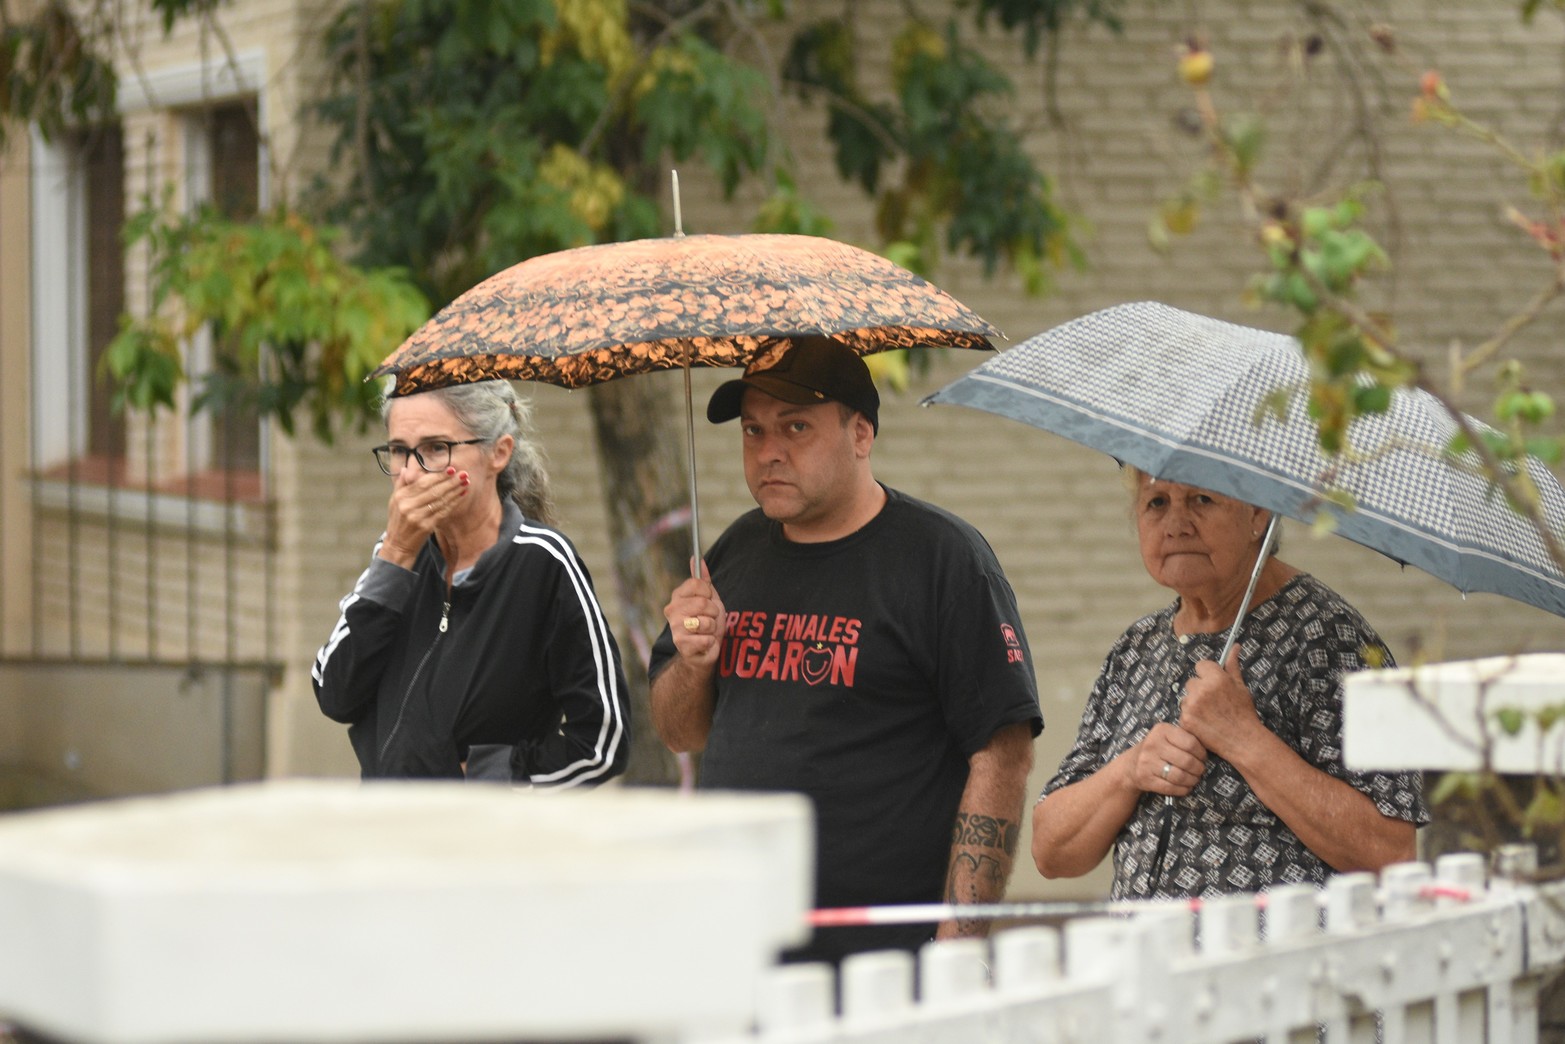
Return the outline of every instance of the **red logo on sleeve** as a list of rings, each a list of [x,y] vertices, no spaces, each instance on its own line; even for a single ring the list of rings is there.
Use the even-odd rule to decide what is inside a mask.
[[[1007,662],[1013,664],[1025,663],[1025,652],[1014,628],[1006,623],[1002,623],[1000,627],[1002,637],[1007,647]]]

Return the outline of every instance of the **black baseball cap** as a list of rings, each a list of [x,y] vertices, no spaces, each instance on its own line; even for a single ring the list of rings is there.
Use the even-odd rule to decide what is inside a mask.
[[[785,402],[801,405],[812,405],[828,400],[837,402],[863,414],[878,434],[879,396],[867,366],[857,353],[840,342],[824,336],[811,335],[793,338],[791,345],[779,357],[765,356],[747,368],[744,376],[724,383],[711,396],[707,408],[707,418],[713,423],[722,423],[739,417],[745,387],[752,387]]]

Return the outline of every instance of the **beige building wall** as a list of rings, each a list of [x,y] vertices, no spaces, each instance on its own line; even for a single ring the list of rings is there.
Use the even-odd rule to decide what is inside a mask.
[[[1097,307],[1146,298],[1242,322],[1286,330],[1291,318],[1278,312],[1251,312],[1242,298],[1258,256],[1242,245],[1231,199],[1221,199],[1165,257],[1148,247],[1147,222],[1199,158],[1200,144],[1177,127],[1191,99],[1174,74],[1174,46],[1194,30],[1207,34],[1217,58],[1216,98],[1232,105],[1283,76],[1274,41],[1304,31],[1293,4],[1228,1],[1130,5],[1123,38],[1095,29],[1070,33],[1052,78],[997,35],[986,44],[1018,81],[1012,114],[1079,223],[1088,268],[1060,273],[1052,295],[1029,300],[1010,275],[985,280],[977,265],[953,260],[936,280],[1017,340]],[[1496,216],[1503,202],[1525,203],[1524,188],[1486,151],[1439,128],[1413,126],[1403,117],[1422,65],[1437,56],[1457,98],[1522,143],[1546,134],[1558,100],[1560,27],[1546,18],[1523,28],[1510,2],[1403,1],[1352,8],[1351,33],[1376,20],[1398,27],[1403,58],[1381,75],[1318,58],[1311,73],[1339,86],[1361,76],[1374,109],[1385,114],[1379,157],[1393,222],[1382,237],[1395,250],[1396,280],[1375,304],[1395,307],[1405,341],[1436,367],[1453,340],[1472,346],[1540,285],[1546,271]],[[873,461],[883,481],[962,513],[990,538],[1018,595],[1038,674],[1047,730],[1037,744],[1033,791],[1048,778],[1073,736],[1082,702],[1107,648],[1126,624],[1170,600],[1141,570],[1116,469],[1106,457],[1030,428],[955,407],[920,408],[917,401],[981,360],[977,354],[945,353],[903,394],[889,395]],[[284,670],[270,703],[268,765],[273,775],[350,774],[355,768],[342,729],[318,715],[310,688],[309,665],[384,523],[386,484],[366,451],[380,433],[345,433],[333,446],[274,438],[271,445],[276,559],[275,653]],[[1338,538],[1318,539],[1292,526],[1282,557],[1319,575],[1361,609],[1405,660],[1565,647],[1560,619],[1493,596],[1469,596]],[[263,112],[271,138],[275,185],[294,191],[326,161],[318,131],[297,120],[298,105],[323,75],[319,54],[297,42],[320,39],[321,12],[272,0],[248,0],[221,13],[237,52],[261,52],[268,77]],[[539,387],[532,392],[566,530],[585,556],[607,609],[618,618],[586,393]],[[1349,171],[1364,151],[1345,134],[1355,110],[1339,89],[1282,126],[1265,177],[1282,186],[1301,180],[1327,152]],[[791,104],[789,116],[805,189],[836,217],[840,239],[871,242],[867,208],[853,190],[838,183],[819,133],[821,111]],[[708,541],[750,503],[739,468],[736,431],[700,423],[697,434],[702,530]],[[753,198],[726,207],[695,170],[685,170],[686,231],[743,231]],[[1516,341],[1544,387],[1562,387],[1554,322]],[[1046,884],[1023,858],[1013,895],[1097,894],[1107,878]],[[141,61],[150,70],[194,62],[203,42],[188,29],[170,44],[147,44]],[[13,282],[0,277],[0,353],[17,356]],[[17,189],[10,177],[0,182],[1,267],[11,255]],[[901,17],[894,0],[865,0],[857,5],[862,26]],[[15,597],[14,552],[4,560],[8,634]],[[697,410],[723,375],[701,371],[695,378]],[[836,5],[800,4],[801,19]]]
[[[32,162],[24,129],[0,159],[0,355],[8,378],[0,384],[0,441],[7,463],[0,487],[0,604],[5,626],[0,652],[26,660],[264,662],[290,659],[297,638],[280,636],[298,558],[283,563],[281,552],[298,495],[293,489],[295,448],[274,431],[268,448],[274,480],[261,501],[240,503],[225,523],[221,501],[179,493],[192,427],[183,417],[132,418],[129,423],[130,486],[113,489],[55,479],[35,485],[27,470],[31,414],[56,407],[28,401],[32,351],[29,177]],[[172,205],[185,205],[188,119],[208,104],[256,98],[263,142],[262,203],[296,199],[325,161],[319,138],[297,114],[323,75],[318,46],[330,7],[257,0],[225,9],[219,28],[187,23],[166,40],[151,13],[121,36],[121,106],[125,140],[126,206],[132,213],[172,188]],[[127,307],[147,308],[146,257],[137,249],[127,257]],[[16,674],[2,695],[26,699],[29,675]],[[0,738],[10,739],[17,730],[2,727],[18,704],[0,699]],[[133,486],[150,472],[165,489],[150,498]]]
[[[28,348],[31,280],[28,263],[31,247],[29,148],[24,136],[0,155],[0,373],[7,375],[0,383],[0,445],[19,454],[6,453],[0,463],[0,657],[24,651],[32,631],[30,598],[34,576],[31,561],[31,507],[25,484],[25,469],[15,462],[30,460],[31,432],[27,421],[32,369]],[[22,708],[17,700],[0,700],[0,766],[17,762],[24,753]]]
[[[7,375],[0,383],[0,444],[7,448],[6,460],[0,462],[0,656],[23,650],[31,627],[31,501],[25,486],[25,468],[18,463],[31,459],[28,400],[33,375],[29,349],[31,276],[28,263],[31,251],[29,152],[25,136],[18,135],[8,150],[0,153],[0,373]]]

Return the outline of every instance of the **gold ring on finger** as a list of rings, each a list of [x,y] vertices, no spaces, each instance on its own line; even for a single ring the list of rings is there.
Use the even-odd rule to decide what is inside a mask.
[[[683,621],[683,625],[686,630],[690,632],[696,632],[700,627],[701,623],[699,617],[693,616],[687,616]]]

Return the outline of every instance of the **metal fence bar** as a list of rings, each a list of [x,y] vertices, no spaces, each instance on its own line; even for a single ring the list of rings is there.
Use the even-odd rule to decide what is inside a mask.
[[[82,449],[80,435],[84,420],[75,381],[80,363],[66,367],[67,395],[67,533],[67,580],[66,584],[68,647],[72,656],[81,656],[79,597],[80,571],[79,560],[80,532],[79,489],[79,460]],[[86,176],[80,148],[72,148],[68,154],[66,177],[68,186],[67,235],[70,242],[82,243],[86,235],[85,217],[78,193]],[[67,265],[65,275],[71,301],[80,303],[86,300],[85,260]],[[85,321],[79,314],[71,316],[71,328],[66,331],[65,343],[69,351],[78,353],[85,350]]]
[[[200,615],[198,609],[200,594],[197,557],[195,463],[190,454],[197,423],[196,413],[187,409],[185,419],[185,443],[186,447],[185,482],[186,519],[184,549],[186,590],[185,639],[187,661],[193,664],[201,662],[198,627]]]
[[[233,462],[233,421],[226,414],[223,425],[223,481],[225,506],[223,533],[225,622],[225,662],[230,663],[238,657],[238,580],[234,507],[237,500]],[[233,701],[232,672],[224,667],[219,709],[222,746],[220,757],[222,779],[226,782],[232,781],[233,715]]]

